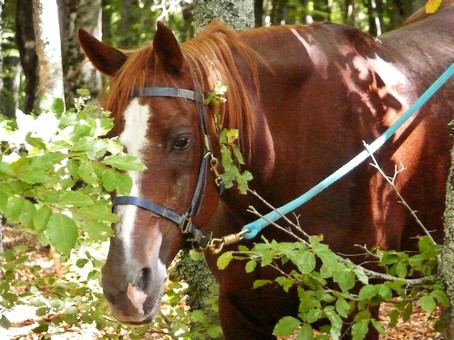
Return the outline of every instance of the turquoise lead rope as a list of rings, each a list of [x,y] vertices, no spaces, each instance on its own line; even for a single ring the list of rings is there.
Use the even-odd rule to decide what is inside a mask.
[[[263,229],[271,223],[276,221],[285,215],[295,210],[347,174],[368,158],[372,154],[375,152],[417,111],[448,81],[454,73],[454,64],[453,62],[441,75],[417,100],[400,118],[379,137],[364,150],[351,160],[311,189],[299,197],[256,220],[242,227],[243,239],[252,239]]]

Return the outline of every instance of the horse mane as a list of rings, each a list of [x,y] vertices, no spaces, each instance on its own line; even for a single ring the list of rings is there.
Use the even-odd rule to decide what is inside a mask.
[[[201,87],[205,95],[212,91],[217,81],[228,87],[226,94],[226,104],[220,106],[221,122],[223,127],[230,129],[239,129],[239,141],[243,151],[250,149],[254,126],[253,111],[253,99],[244,82],[253,85],[253,94],[258,95],[257,63],[261,59],[236,34],[228,29],[225,25],[218,22],[213,22],[196,37],[179,45],[189,67],[196,84]],[[136,88],[141,89],[147,86],[175,86],[170,74],[164,83],[155,84],[147,72],[154,63],[156,67],[160,67],[153,62],[152,43],[134,51],[124,51],[128,56],[127,61],[112,79],[107,90],[106,95],[102,100],[103,107],[109,111],[121,114],[130,100],[131,89]],[[250,73],[244,75],[244,68],[237,61],[242,56]]]

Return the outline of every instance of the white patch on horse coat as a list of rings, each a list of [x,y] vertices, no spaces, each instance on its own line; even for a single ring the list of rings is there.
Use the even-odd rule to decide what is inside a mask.
[[[119,135],[119,140],[127,150],[128,154],[134,155],[143,161],[143,151],[149,143],[147,139],[148,125],[148,121],[151,115],[151,111],[148,105],[141,105],[136,97],[129,104],[124,113],[125,126],[123,132]],[[121,219],[117,226],[116,230],[117,236],[123,240],[125,255],[129,256],[132,247],[131,240],[132,235],[137,213],[137,207],[132,205],[117,206],[117,212]],[[129,174],[132,178],[133,184],[131,191],[131,195],[140,197],[141,177],[141,173],[136,171],[130,171]]]

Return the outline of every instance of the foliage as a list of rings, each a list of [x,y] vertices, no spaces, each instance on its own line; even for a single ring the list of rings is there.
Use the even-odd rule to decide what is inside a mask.
[[[123,149],[118,140],[102,138],[113,126],[112,120],[103,112],[90,105],[85,105],[85,93],[76,104],[76,110],[65,111],[61,100],[56,100],[46,107],[44,113],[37,117],[18,113],[16,122],[17,130],[9,121],[3,121],[1,134],[3,141],[0,159],[0,211],[7,219],[9,223],[19,224],[29,232],[37,236],[43,244],[50,244],[59,252],[67,256],[75,246],[87,237],[96,241],[104,239],[110,234],[110,224],[117,221],[117,217],[111,211],[109,191],[116,191],[124,194],[129,193],[132,183],[128,175],[118,170],[141,170],[144,165],[123,153]]]
[[[246,194],[248,187],[248,183],[253,177],[251,173],[247,170],[241,171],[241,166],[245,164],[243,156],[237,143],[238,142],[239,132],[237,129],[227,129],[222,126],[222,118],[220,112],[220,106],[226,102],[224,95],[228,89],[226,85],[222,84],[221,82],[216,82],[214,90],[207,94],[204,103],[212,108],[213,112],[213,116],[218,134],[223,171],[220,175],[225,188],[228,189],[233,187],[236,181],[238,190],[242,194]]]
[[[180,339],[203,338],[202,334],[208,334],[213,338],[219,338],[220,327],[210,321],[217,312],[217,302],[214,297],[205,299],[206,314],[198,310],[189,311],[184,305],[184,299],[188,286],[183,282],[170,281],[163,300],[165,312],[151,325],[137,326],[126,326],[109,317],[109,310],[100,285],[101,267],[105,257],[106,242],[111,233],[110,225],[117,221],[117,216],[111,212],[110,191],[128,195],[132,182],[126,171],[139,171],[145,167],[138,160],[126,154],[116,138],[104,138],[114,124],[109,114],[86,102],[89,98],[87,91],[81,91],[74,109],[65,110],[61,100],[48,100],[43,103],[44,112],[37,117],[18,114],[16,121],[0,120],[1,151],[0,162],[0,213],[5,215],[9,224],[14,226],[14,230],[26,233],[42,245],[51,245],[51,254],[61,253],[61,270],[56,271],[60,256],[54,255],[54,267],[47,269],[32,261],[30,249],[25,245],[17,245],[0,254],[0,327],[7,328],[12,325],[4,313],[20,304],[35,306],[37,315],[41,318],[40,325],[34,329],[34,333],[48,333],[50,328],[59,326],[68,327],[79,324],[93,324],[103,334],[109,338],[127,336],[132,339],[158,333],[165,338]],[[22,273],[28,280],[18,279],[18,273]]]
[[[405,252],[376,250],[367,252],[369,256],[367,260],[381,268],[383,272],[375,272],[355,264],[350,260],[336,254],[324,243],[322,236],[309,236],[307,241],[283,242],[269,241],[263,238],[263,242],[255,244],[251,249],[241,246],[235,251],[223,253],[218,260],[218,267],[223,269],[233,260],[245,260],[245,271],[250,274],[258,267],[269,266],[277,270],[278,276],[273,280],[255,280],[254,289],[269,284],[281,287],[285,292],[296,291],[300,302],[297,318],[288,316],[280,320],[273,331],[276,336],[288,336],[295,333],[301,339],[329,337],[335,339],[341,338],[344,325],[349,325],[353,339],[363,339],[368,330],[371,324],[380,334],[384,334],[384,329],[379,320],[372,317],[370,308],[384,302],[394,303],[394,309],[390,312],[391,326],[395,326],[400,317],[406,322],[412,313],[413,302],[418,302],[427,313],[432,313],[437,306],[446,307],[449,303],[441,282],[432,274],[438,265],[437,258],[443,250],[441,246],[432,242],[428,236],[420,237],[418,243],[418,252],[411,255]],[[313,324],[321,321],[327,324],[318,329],[320,335],[313,335]],[[291,272],[283,272],[283,266],[292,268]],[[419,278],[409,278],[415,276]]]

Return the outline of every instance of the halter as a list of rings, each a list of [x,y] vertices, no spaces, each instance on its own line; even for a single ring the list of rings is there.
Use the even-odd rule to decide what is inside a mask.
[[[180,228],[183,233],[192,235],[194,241],[201,247],[205,247],[211,239],[211,235],[207,236],[192,223],[191,218],[199,212],[203,200],[208,164],[211,160],[211,167],[217,176],[215,165],[218,161],[213,155],[211,142],[208,133],[205,108],[203,94],[189,90],[170,87],[146,87],[140,90],[134,89],[132,93],[132,97],[160,97],[183,98],[196,102],[200,120],[200,128],[204,139],[202,159],[193,196],[190,204],[185,213],[181,215],[158,204],[136,196],[117,196],[112,203],[113,206],[122,205],[133,205],[152,212],[173,222]],[[219,182],[217,178],[216,183]]]

